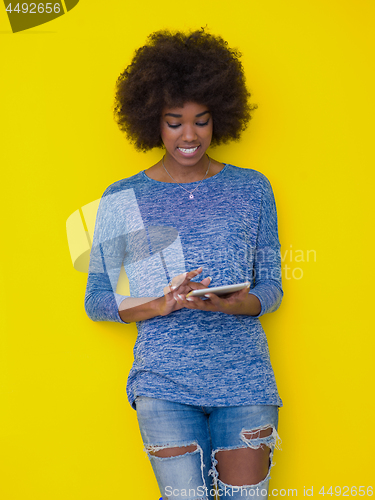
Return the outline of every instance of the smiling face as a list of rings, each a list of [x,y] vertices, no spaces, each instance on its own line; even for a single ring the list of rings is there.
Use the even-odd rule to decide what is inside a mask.
[[[190,102],[179,108],[164,108],[162,112],[161,121],[161,137],[166,149],[166,156],[165,163],[171,167],[177,169],[194,166],[199,167],[206,165],[207,161],[205,154],[211,142],[213,129],[212,116],[207,106]]]

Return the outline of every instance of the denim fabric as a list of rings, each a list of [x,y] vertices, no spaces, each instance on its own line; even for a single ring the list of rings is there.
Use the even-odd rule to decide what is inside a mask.
[[[221,499],[242,499],[252,497],[267,498],[268,490],[273,451],[280,440],[277,433],[278,419],[278,407],[274,405],[215,407],[187,405],[143,396],[139,396],[135,400],[138,420],[143,441],[156,477],[163,499],[214,500],[214,490],[216,486]],[[218,451],[249,447],[258,448],[263,443],[270,448],[270,467],[267,475],[260,483],[252,485],[234,486],[223,483],[218,476],[215,456]],[[173,457],[157,457],[154,453],[164,448],[181,447],[195,445],[197,450]],[[272,427],[272,435],[265,437],[247,440],[242,432]]]

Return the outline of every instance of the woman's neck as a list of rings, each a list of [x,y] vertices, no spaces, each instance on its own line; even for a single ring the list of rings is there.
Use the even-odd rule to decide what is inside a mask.
[[[146,175],[152,179],[162,182],[171,183],[188,183],[201,181],[202,179],[211,177],[215,175],[223,169],[225,165],[206,156],[201,159],[206,161],[199,162],[195,165],[189,166],[177,165],[170,163],[170,165],[164,156],[158,163],[146,170]]]
[[[167,175],[175,182],[186,183],[195,182],[204,179],[208,175],[211,163],[211,159],[206,154],[194,165],[189,165],[185,166],[181,165],[174,161],[170,161],[167,155],[162,158],[162,166]],[[167,169],[166,163],[169,167]]]

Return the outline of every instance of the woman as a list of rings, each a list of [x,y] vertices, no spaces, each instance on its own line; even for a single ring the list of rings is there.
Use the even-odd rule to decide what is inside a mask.
[[[117,82],[115,114],[118,124],[139,151],[163,146],[166,150],[160,161],[147,170],[113,184],[104,192],[98,211],[85,302],[87,314],[94,320],[137,322],[138,335],[134,350],[134,362],[128,378],[127,391],[130,404],[136,409],[143,441],[164,498],[214,499],[215,487],[221,499],[249,496],[267,496],[272,454],[277,442],[278,409],[281,405],[269,357],[267,342],[258,317],[277,309],[282,299],[279,244],[275,203],[270,183],[261,173],[214,161],[207,153],[209,146],[239,139],[249,120],[252,109],[238,52],[229,48],[223,38],[210,35],[202,29],[188,34],[161,31],[151,35],[146,45],[140,48]],[[187,296],[193,290],[245,282],[248,287],[224,297],[209,293],[202,297]],[[116,289],[122,263],[129,278],[130,298],[117,294]]]

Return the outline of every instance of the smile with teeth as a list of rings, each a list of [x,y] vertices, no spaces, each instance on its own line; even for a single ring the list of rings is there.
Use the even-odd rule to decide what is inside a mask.
[[[200,146],[195,146],[197,147],[186,148],[178,147],[179,151],[181,151],[183,153],[189,154],[189,153],[191,154],[195,152],[198,148]]]

